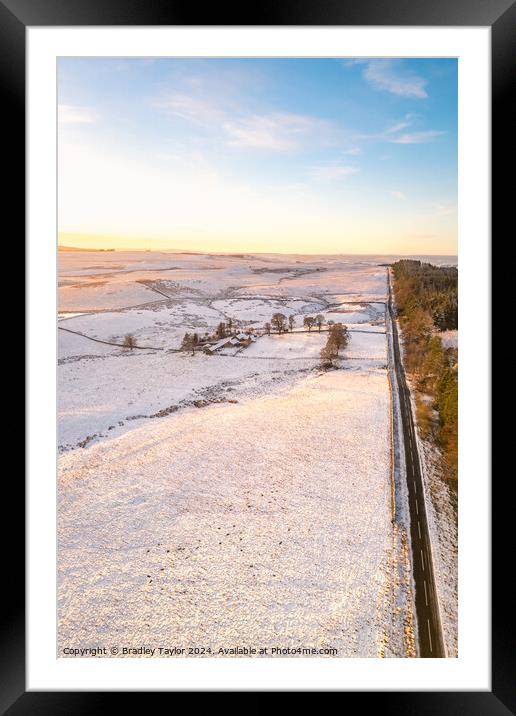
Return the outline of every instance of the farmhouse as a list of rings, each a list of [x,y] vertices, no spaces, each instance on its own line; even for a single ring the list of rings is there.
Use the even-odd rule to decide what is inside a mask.
[[[204,352],[211,355],[224,348],[231,348],[246,347],[252,342],[256,340],[253,335],[242,333],[235,335],[226,337],[214,343],[208,344],[203,347]]]
[[[231,337],[226,337],[212,344],[208,344],[203,347],[204,352],[208,354],[212,354],[221,349],[227,347],[231,347],[233,346]]]
[[[242,333],[236,334],[236,338],[242,346],[248,346],[251,342],[255,340],[253,336],[250,334]]]

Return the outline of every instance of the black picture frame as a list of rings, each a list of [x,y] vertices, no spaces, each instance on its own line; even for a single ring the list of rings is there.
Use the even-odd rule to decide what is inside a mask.
[[[25,50],[26,28],[31,26],[120,25],[276,25],[490,26],[492,33],[492,200],[493,232],[512,225],[507,216],[514,202],[514,180],[505,178],[514,175],[514,163],[508,147],[514,129],[510,103],[515,74],[516,5],[510,0],[364,0],[354,2],[329,0],[264,0],[257,6],[211,4],[201,10],[197,5],[171,0],[0,0],[0,89],[2,96],[5,153],[11,153],[11,160],[4,165],[8,170],[8,184],[4,194],[4,212],[15,218],[13,233],[19,234],[25,210]],[[360,709],[377,709],[383,713],[428,715],[453,714],[506,716],[516,710],[516,677],[513,590],[508,588],[507,569],[514,542],[512,524],[514,505],[507,497],[505,477],[512,480],[509,469],[492,486],[492,691],[414,692],[345,692],[345,705],[356,699]],[[1,612],[0,653],[0,712],[15,716],[23,714],[92,714],[120,708],[121,693],[25,692],[24,528],[24,485],[20,475],[13,470],[4,477],[4,510],[14,518],[3,552],[3,595],[7,605]],[[148,693],[130,693],[132,707],[148,705]],[[500,445],[503,437],[499,431],[497,437]]]

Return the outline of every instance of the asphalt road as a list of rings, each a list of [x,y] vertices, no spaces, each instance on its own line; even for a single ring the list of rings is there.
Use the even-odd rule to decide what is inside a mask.
[[[391,288],[389,275],[389,292],[388,309],[392,327],[393,341],[394,364],[397,380],[402,422],[410,516],[410,527],[412,550],[413,573],[415,584],[415,600],[419,637],[419,656],[429,658],[441,658],[446,656],[443,640],[435,585],[428,527],[419,456],[411,407],[410,396],[400,355],[399,338],[392,302]]]

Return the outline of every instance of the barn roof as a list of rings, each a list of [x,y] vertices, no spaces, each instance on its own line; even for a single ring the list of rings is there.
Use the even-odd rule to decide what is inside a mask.
[[[232,339],[225,337],[216,343],[211,346],[211,350],[214,351],[219,349],[230,343],[231,343]]]

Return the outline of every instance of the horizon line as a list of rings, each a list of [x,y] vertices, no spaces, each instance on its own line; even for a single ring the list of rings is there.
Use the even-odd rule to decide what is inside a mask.
[[[161,253],[166,252],[188,254],[202,254],[233,256],[238,255],[285,255],[318,256],[322,255],[329,256],[383,256],[387,257],[396,256],[401,256],[414,257],[418,256],[431,257],[443,257],[458,258],[458,254],[434,253],[406,253],[398,252],[394,253],[372,252],[358,253],[360,252],[342,252],[332,253],[321,251],[316,253],[310,252],[301,252],[261,251],[226,251],[206,250],[182,249],[166,248],[158,249],[126,247],[122,248],[93,248],[69,246],[57,243],[57,249],[67,249],[73,252],[145,252]]]

